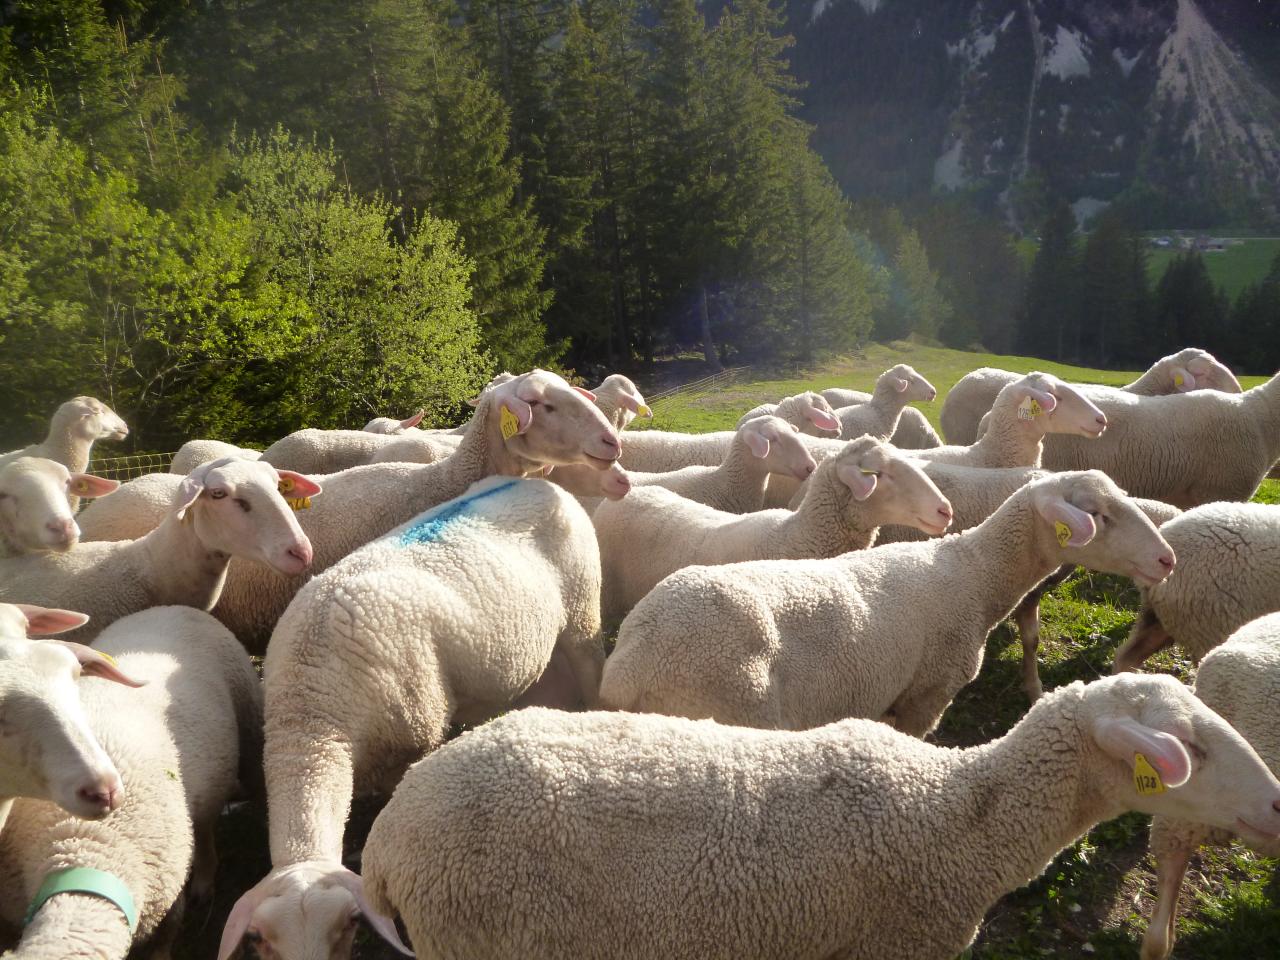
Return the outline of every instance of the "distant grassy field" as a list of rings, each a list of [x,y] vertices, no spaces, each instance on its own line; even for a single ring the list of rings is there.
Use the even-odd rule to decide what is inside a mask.
[[[1039,880],[1001,900],[989,914],[976,944],[964,955],[972,960],[1023,960],[1046,957],[1133,960],[1154,901],[1154,871],[1146,852],[1147,817],[1131,814],[1103,824],[1060,855]],[[976,354],[908,344],[868,346],[864,356],[837,360],[798,377],[750,380],[705,396],[680,396],[656,405],[651,428],[698,432],[732,428],[743,409],[802,390],[841,386],[870,390],[878,373],[897,362],[908,362],[934,383],[942,397],[962,375],[984,364],[1024,372],[1039,368],[1076,381],[1121,385],[1134,379],[1140,371],[1119,372],[1072,367],[1030,358]],[[1193,861],[1183,891],[1179,938],[1174,956],[1180,960],[1237,960],[1275,956],[1280,937],[1280,880],[1276,880],[1275,864],[1240,847],[1205,852]],[[1042,602],[1041,675],[1046,689],[1108,675],[1114,650],[1128,634],[1138,603],[1138,590],[1125,579],[1081,571]],[[1004,623],[991,633],[981,674],[951,705],[934,739],[944,745],[971,745],[1003,735],[1028,707],[1021,686],[1021,645],[1011,624]],[[1192,665],[1176,654],[1163,653],[1148,666],[1191,680]],[[1257,499],[1280,503],[1280,482],[1266,481]],[[917,405],[936,426],[941,403]],[[1247,388],[1264,378],[1241,378]]]
[[[1246,285],[1259,281],[1266,275],[1280,250],[1280,239],[1259,239],[1228,246],[1224,251],[1204,253],[1204,258],[1209,275],[1215,284],[1223,288],[1233,300]],[[1161,248],[1150,248],[1148,263],[1148,275],[1153,287],[1160,279],[1168,265],[1179,254],[1177,250]]]

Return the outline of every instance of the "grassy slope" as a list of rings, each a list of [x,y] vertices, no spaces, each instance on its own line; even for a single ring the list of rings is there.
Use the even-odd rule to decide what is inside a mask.
[[[1247,240],[1243,244],[1228,246],[1224,251],[1204,253],[1204,258],[1210,277],[1216,285],[1223,287],[1233,300],[1247,284],[1261,280],[1268,272],[1274,259],[1280,252],[1280,239]],[[1153,287],[1158,283],[1168,265],[1175,257],[1179,251],[1161,248],[1153,248],[1149,251],[1148,276]]]
[[[1146,817],[1132,814],[1102,825],[1061,854],[1037,882],[1004,898],[991,912],[970,955],[985,960],[1045,957],[1133,958],[1153,902],[1154,876],[1146,851]],[[983,364],[1018,371],[1045,370],[1076,381],[1122,385],[1139,374],[1077,368],[1030,358],[975,354],[907,344],[869,346],[864,357],[840,359],[799,378],[752,380],[703,396],[682,396],[657,404],[652,428],[697,432],[732,428],[742,410],[802,390],[841,386],[870,390],[878,373],[897,362],[909,362],[944,394],[966,373]],[[1267,957],[1280,937],[1280,884],[1272,880],[1274,864],[1237,847],[1204,854],[1192,867],[1184,888],[1181,932],[1175,956],[1181,959]],[[1046,688],[1107,675],[1115,648],[1127,636],[1138,602],[1138,591],[1124,578],[1080,572],[1042,603],[1041,675]],[[1023,715],[1027,705],[1020,685],[1021,647],[1012,625],[1005,623],[991,633],[981,676],[960,694],[945,717],[935,739],[947,745],[967,745],[999,737]],[[1190,663],[1166,653],[1151,663],[1190,680]],[[1280,502],[1280,482],[1267,481],[1258,498]],[[919,405],[936,427],[941,403]],[[1263,378],[1244,378],[1246,388]]]

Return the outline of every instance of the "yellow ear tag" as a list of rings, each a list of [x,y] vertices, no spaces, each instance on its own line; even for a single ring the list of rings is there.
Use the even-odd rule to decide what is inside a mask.
[[[285,496],[293,490],[295,483],[291,477],[281,477],[278,482],[278,492]]]
[[[637,406],[637,415],[646,418],[651,418],[653,415],[651,408],[643,403]]]
[[[863,468],[859,468],[861,474],[865,475],[878,476],[877,471],[871,469]]]
[[[1141,795],[1154,795],[1166,792],[1166,788],[1156,770],[1141,753],[1134,753],[1134,783],[1136,791]]]
[[[96,651],[101,657],[114,667],[118,667],[118,663],[116,659],[109,654],[102,651]]]
[[[504,440],[508,440],[519,432],[519,421],[515,414],[504,404],[501,406],[500,415],[500,428],[501,434]]]
[[[1185,383],[1185,379],[1180,373],[1176,373],[1174,377],[1174,382],[1176,387],[1181,387]]]
[[[286,498],[286,503],[295,511],[308,509],[312,506],[310,496],[303,498]]]
[[[1042,413],[1042,408],[1034,398],[1027,396],[1018,406],[1017,411],[1019,419],[1026,420],[1031,420]]]
[[[1068,525],[1062,521],[1055,521],[1055,532],[1058,543],[1062,547],[1067,546],[1069,540],[1071,539],[1072,533]]]
[[[71,486],[71,492],[76,495],[82,495],[88,490],[88,483],[83,480],[76,480]]]

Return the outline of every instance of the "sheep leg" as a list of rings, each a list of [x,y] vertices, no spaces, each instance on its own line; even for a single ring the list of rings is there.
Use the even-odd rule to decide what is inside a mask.
[[[1022,669],[1024,690],[1029,700],[1034,704],[1044,692],[1038,673],[1038,650],[1040,626],[1039,615],[1039,591],[1033,591],[1015,609],[1014,618],[1020,636],[1023,649],[1023,664]]]
[[[149,960],[171,960],[173,947],[181,931],[186,908],[186,894],[180,894],[153,932],[142,955]]]
[[[1185,845],[1161,852],[1157,859],[1157,874],[1156,885],[1157,901],[1141,945],[1141,960],[1165,960],[1171,953],[1176,933],[1176,918],[1179,893],[1188,865],[1191,849]]]
[[[1164,627],[1155,613],[1150,607],[1144,607],[1127,640],[1116,652],[1113,668],[1113,673],[1133,671],[1140,667],[1146,659],[1173,642],[1173,638]]]
[[[194,902],[203,904],[211,900],[213,892],[218,863],[213,822],[195,825],[195,843],[192,870],[188,888],[189,896]]]
[[[547,666],[542,674],[513,704],[514,709],[535,706],[547,707],[564,710],[577,709],[583,702],[577,679],[566,652],[558,646],[553,651]]]

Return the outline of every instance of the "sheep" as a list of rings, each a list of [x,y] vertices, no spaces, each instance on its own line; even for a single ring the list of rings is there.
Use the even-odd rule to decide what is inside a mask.
[[[1175,641],[1197,662],[1239,628],[1255,618],[1280,609],[1280,506],[1249,503],[1213,503],[1190,510],[1160,528],[1180,558],[1177,577],[1143,589],[1140,610],[1128,639],[1115,653],[1114,667],[1117,672],[1136,669],[1151,655]]]
[[[1236,394],[1241,393],[1241,386],[1232,373],[1209,353],[1195,348],[1189,348],[1156,361],[1149,370],[1136,380],[1119,389],[1130,394],[1145,396],[1158,396],[1207,389]],[[950,444],[971,444],[977,439],[980,419],[990,410],[996,396],[1004,386],[1018,378],[1018,374],[994,368],[981,368],[968,374],[955,384],[944,401],[940,416],[943,433]],[[1091,388],[1085,386],[1084,393],[1092,398]]]
[[[359,430],[338,430],[307,428],[292,433],[272,443],[260,456],[264,462],[306,474],[328,474],[370,463],[373,457],[390,441],[407,439]]]
[[[63,465],[73,474],[84,474],[88,468],[91,449],[96,440],[122,440],[128,436],[128,428],[124,421],[110,408],[94,397],[80,396],[62,404],[52,417],[49,432],[42,442],[0,455],[0,466],[22,457],[34,457],[52,460]],[[79,497],[70,494],[67,501],[73,513],[79,508]]]
[[[418,427],[425,415],[425,411],[420,409],[412,416],[403,420],[380,416],[372,419],[362,429],[367,432],[384,435],[402,435]]]
[[[1280,745],[1276,731],[1280,698],[1280,613],[1273,613],[1248,623],[1205,657],[1198,670],[1195,683],[1195,696],[1230,723],[1251,745],[1274,772],[1280,769]],[[1227,845],[1233,836],[1240,836],[1239,824],[1215,824],[1160,815],[1152,819],[1149,846],[1156,862],[1156,902],[1141,947],[1141,960],[1163,960],[1170,955],[1175,939],[1177,902],[1189,859],[1202,844]],[[1259,837],[1255,829],[1244,833],[1247,845],[1265,857],[1280,857],[1280,839]]]
[[[308,885],[282,881],[280,873],[327,864],[330,873],[341,873],[342,838],[353,789],[391,791],[410,762],[443,743],[452,722],[476,723],[506,708],[538,680],[556,653],[569,665],[578,698],[591,705],[596,698],[604,655],[600,632],[600,565],[590,520],[570,494],[544,481],[493,477],[472,486],[464,496],[416,518],[354,552],[301,589],[276,628],[265,660],[266,728],[265,762],[273,871],[238,902],[225,929],[219,957],[227,958],[250,929],[281,956],[302,954],[289,929],[301,923]],[[351,894],[307,911],[306,926],[331,937],[359,906]]]
[[[1100,388],[1088,394],[1107,416],[1109,428],[1097,441],[1057,435],[1046,439],[1042,463],[1051,470],[1100,469],[1135,496],[1162,500],[1184,509],[1215,501],[1249,501],[1280,455],[1280,374],[1238,396],[1210,389],[1153,398]]]
[[[942,445],[942,441],[925,416],[914,407],[906,407],[903,411],[896,430],[890,439],[891,444],[900,449],[928,449]],[[819,392],[834,408],[847,407],[869,402],[872,398],[872,394],[861,391],[839,388],[829,388]]]
[[[0,713],[6,717],[7,727],[0,739],[0,837],[16,797],[46,800],[85,820],[104,816],[117,807],[125,792],[118,772],[90,728],[81,705],[79,678],[98,677],[133,687],[139,685],[107,657],[85,645],[69,641],[38,641],[27,639],[65,632],[82,626],[89,618],[78,612],[21,604],[0,604]]]
[[[0,465],[0,557],[45,551],[67,551],[78,542],[80,532],[68,502],[68,494],[79,497],[103,497],[118,489],[119,482],[81,473],[72,474],[60,463],[39,457],[22,457]]]
[[[618,502],[601,505],[592,516],[599,542],[603,576],[602,615],[606,624],[616,623],[667,574],[694,564],[724,564],[750,560],[796,558],[825,558],[871,546],[877,527],[886,522],[900,522],[922,527],[932,533],[942,533],[951,520],[951,506],[918,466],[878,439],[865,436],[848,442],[840,455],[826,460],[805,486],[805,498],[796,511],[778,509],[738,516],[690,501],[662,489],[640,489]]]
[[[795,427],[777,416],[763,415],[741,424],[719,467],[691,466],[665,473],[630,473],[632,487],[662,487],[684,498],[728,513],[741,514],[761,510],[767,483],[773,476],[785,476],[800,480],[808,478],[817,465],[801,441]]]
[[[799,431],[811,436],[829,436],[838,435],[838,430],[832,422],[834,410],[820,394],[808,391],[784,398],[776,404],[768,403],[759,405],[740,416],[735,426],[740,428],[749,421],[762,416],[776,416],[795,425]]]
[[[623,450],[621,465],[629,471],[664,473],[690,466],[717,466],[722,463],[737,431],[722,431],[700,434],[689,434],[657,430],[647,430],[628,434],[627,442]],[[840,425],[826,402],[815,394],[807,393],[784,399],[777,407],[781,412],[774,414],[785,420],[805,435],[840,436]],[[753,418],[750,411],[739,420],[738,426]]]
[[[373,463],[409,463],[430,464],[445,459],[454,453],[462,441],[462,435],[454,434],[450,432],[440,433],[418,431],[413,433],[387,438],[389,441],[378,448],[366,462]]]
[[[1073,387],[1049,374],[1032,372],[1010,383],[1000,390],[991,409],[991,427],[980,439],[968,446],[949,445],[917,452],[916,457],[926,461],[978,467],[1039,467],[1042,455],[1042,442],[1047,434],[1063,434],[1099,438],[1107,427],[1107,419],[1100,409]]]
[[[424,511],[462,494],[471,484],[493,473],[519,477],[540,472],[548,465],[566,466],[578,463],[609,471],[620,452],[618,435],[597,408],[556,374],[536,369],[499,384],[482,394],[460,445],[451,457],[433,464],[372,464],[318,478],[324,484],[325,496],[297,515],[316,552],[309,573],[289,578],[273,577],[254,565],[232,563],[215,615],[238,636],[251,652],[261,652],[279,617],[309,576],[321,572],[353,550]]]
[[[0,918],[17,926],[32,907],[20,944],[5,957],[52,960],[124,960],[134,944],[150,943],[151,955],[166,956],[181,919],[189,873],[192,899],[208,899],[217,865],[212,831],[242,772],[252,774],[261,728],[261,692],[255,669],[235,639],[209,615],[190,608],[160,606],[118,621],[97,639],[98,648],[147,685],[129,692],[108,684],[81,685],[81,698],[92,728],[118,766],[127,791],[109,818],[87,824],[44,802],[18,801],[0,841]],[[69,870],[93,870],[116,889],[96,887],[111,896],[62,893],[46,898],[49,882]]]
[[[262,451],[242,447],[216,440],[199,439],[185,442],[175,454],[171,462],[169,473],[182,476],[186,475],[202,464],[229,457],[246,460],[256,460],[261,458]]]
[[[634,383],[623,374],[609,374],[592,392],[597,406],[618,432],[622,432],[637,416],[652,419],[653,413]]]
[[[172,473],[153,473],[143,475],[120,485],[109,499],[100,499],[88,505],[76,517],[83,542],[135,540],[157,528],[169,511],[171,502],[181,486],[183,475]]]
[[[46,605],[77,608],[93,617],[93,633],[131,613],[161,604],[181,604],[208,610],[216,603],[232,556],[268,565],[275,574],[296,575],[307,569],[312,560],[312,547],[278,489],[282,482],[290,484],[299,498],[318,495],[321,488],[306,478],[259,462],[228,460],[206,464],[182,479],[165,520],[149,534],[134,541],[86,543],[62,554],[38,554],[0,560],[0,601],[32,600]],[[75,637],[89,636],[90,631],[83,627]]]
[[[714,718],[725,723],[799,729],[850,716],[893,719],[899,730],[921,737],[933,730],[953,696],[979,673],[987,634],[1030,589],[1067,561],[1153,583],[1173,570],[1174,554],[1149,520],[1105,475],[1095,471],[1052,476],[1020,488],[985,522],[963,533],[921,543],[894,544],[823,560],[765,560],[719,567],[690,567],[670,575],[637,604],[622,625],[601,686],[601,703],[611,708]]]
[[[1280,785],[1241,736],[1172,677],[1127,677],[1072,684],[1042,701],[1004,737],[980,746],[954,750],[918,741],[873,721],[847,720],[805,732],[766,732],[661,716],[522,710],[468,733],[414,766],[373,825],[362,855],[366,894],[373,909],[400,916],[420,956],[532,960],[731,960],[952,960],[973,940],[987,910],[1003,895],[1039,876],[1057,853],[1097,823],[1131,810],[1182,815],[1224,826],[1244,819],[1265,836],[1280,834]],[[1138,753],[1157,770],[1164,793],[1138,792],[1133,774]]]
[[[49,431],[45,439],[39,443],[0,455],[0,465],[20,457],[38,457],[53,460],[66,466],[71,473],[83,473],[87,468],[93,443],[98,440],[122,440],[128,436],[128,428],[124,421],[110,408],[93,397],[79,396],[62,404],[52,417]]]

